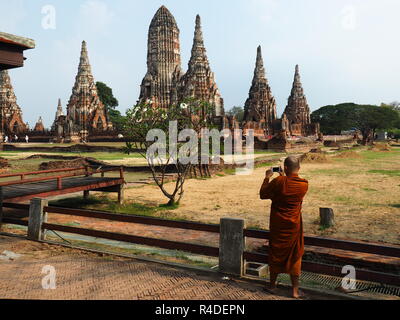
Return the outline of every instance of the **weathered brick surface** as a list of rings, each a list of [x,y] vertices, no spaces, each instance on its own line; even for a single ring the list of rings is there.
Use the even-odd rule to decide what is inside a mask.
[[[0,236],[0,255],[5,249],[23,255],[15,260],[0,260],[0,299],[116,299],[155,300],[160,299],[173,300],[177,299],[181,300],[202,299],[207,300],[234,299],[261,299],[265,300],[288,299],[287,297],[275,296],[264,293],[259,285],[238,281],[223,281],[220,276],[198,274],[194,272],[153,263],[142,262],[132,259],[127,259],[108,256],[101,257],[90,253],[13,238]],[[45,275],[41,273],[44,265],[52,265],[56,271],[56,290],[46,290],[42,288],[42,279]]]

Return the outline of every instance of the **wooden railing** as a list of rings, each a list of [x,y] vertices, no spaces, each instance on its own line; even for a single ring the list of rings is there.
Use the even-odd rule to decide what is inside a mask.
[[[385,245],[379,245],[360,242],[342,240],[326,238],[305,236],[304,241],[305,245],[310,246],[329,248],[356,252],[360,252],[380,255],[393,257],[400,258],[400,247],[389,246]],[[262,230],[248,229],[244,229],[244,236],[251,238],[255,238],[269,240],[269,231]]]
[[[243,226],[245,221],[237,219],[221,219],[221,224],[209,224],[186,221],[176,221],[144,216],[116,214],[102,211],[61,208],[47,205],[47,201],[40,199],[32,199],[30,205],[10,204],[4,204],[5,207],[23,210],[29,210],[30,214],[29,222],[7,218],[3,219],[3,223],[13,223],[21,225],[28,225],[28,238],[35,240],[44,240],[46,230],[51,230],[111,240],[121,241],[173,250],[179,250],[207,256],[219,257],[219,267],[221,272],[233,273],[239,276],[243,275],[243,262],[248,261],[268,264],[268,254],[245,251],[245,237],[269,240],[269,231],[240,228],[240,222]],[[218,247],[145,237],[133,235],[54,224],[45,221],[48,213],[92,218],[129,223],[141,224],[188,230],[208,232],[220,235],[220,246]],[[312,246],[338,249],[353,252],[362,252],[396,258],[400,258],[400,247],[315,237],[305,236],[305,246]],[[357,279],[400,286],[400,274],[395,274],[365,269],[357,269]],[[308,261],[302,261],[302,270],[327,275],[343,277],[341,266]],[[229,259],[226,258],[227,254],[225,250],[229,251]],[[230,270],[240,270],[237,274]],[[238,259],[232,259],[232,255]]]
[[[118,171],[120,174],[120,179],[124,179],[124,173],[123,168],[93,169],[88,166],[83,167],[50,170],[36,171],[20,173],[10,174],[6,174],[0,175],[0,178],[20,177],[20,180],[14,180],[10,181],[0,182],[0,187],[33,183],[45,181],[56,180],[58,189],[62,189],[62,179],[67,178],[81,176],[91,176],[95,174],[99,174],[103,177],[106,172],[114,172]],[[73,172],[65,174],[45,176],[43,177],[26,179],[27,176],[36,175],[56,173],[65,173],[67,172]]]

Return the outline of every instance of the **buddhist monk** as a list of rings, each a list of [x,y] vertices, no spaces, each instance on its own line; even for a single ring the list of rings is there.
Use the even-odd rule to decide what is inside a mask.
[[[300,162],[297,157],[290,156],[284,160],[284,173],[281,169],[278,177],[270,181],[274,173],[272,169],[267,170],[265,179],[260,190],[260,198],[272,200],[270,216],[270,227],[269,250],[268,254],[270,273],[270,283],[267,291],[273,293],[277,293],[277,285],[276,283],[278,274],[285,273],[290,275],[292,284],[292,294],[294,298],[305,298],[304,294],[299,290],[299,279],[301,272],[301,263],[304,250],[304,243],[301,211],[303,199],[308,190],[308,181],[299,177]]]

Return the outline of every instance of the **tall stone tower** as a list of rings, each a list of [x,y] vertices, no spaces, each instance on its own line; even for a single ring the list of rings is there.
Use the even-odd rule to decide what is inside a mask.
[[[301,131],[304,131],[304,128],[311,123],[310,116],[310,111],[300,78],[299,67],[300,66],[296,65],[294,79],[292,88],[291,93],[288,99],[288,103],[284,112],[286,116],[288,121],[291,126],[296,124],[301,126]]]
[[[51,127],[51,131],[53,132],[57,131],[57,128],[60,122],[60,119],[63,118],[65,123],[65,117],[62,106],[60,97],[58,100],[57,110],[56,112],[54,121]],[[64,131],[64,128],[62,128],[62,131]]]
[[[62,106],[60,97],[58,100],[57,110],[56,112],[55,119],[57,119],[59,117],[64,115]]]
[[[272,94],[271,89],[266,78],[265,70],[262,56],[261,45],[257,49],[257,55],[256,62],[252,84],[249,91],[249,96],[245,103],[244,112],[244,121],[249,122],[260,122],[264,121],[266,130],[271,129],[272,122],[277,119],[276,102]]]
[[[7,70],[2,70],[4,71],[0,71],[0,114],[1,120],[0,137],[2,140],[5,135],[13,134],[17,134],[24,133],[27,129],[27,125],[23,122],[22,117],[22,111],[17,103],[17,99],[13,88],[9,74]]]
[[[178,84],[182,75],[181,66],[180,46],[179,37],[180,32],[174,17],[166,7],[162,6],[158,10],[152,20],[149,28],[148,37],[147,72],[142,82],[139,103],[149,103],[154,107],[168,108],[169,106],[178,102],[177,84]]]
[[[96,132],[106,131],[112,127],[112,124],[108,121],[107,116],[106,109],[102,102],[100,101],[89,61],[86,43],[84,40],[82,44],[80,60],[78,71],[72,93],[67,106],[67,141],[73,141],[86,140],[88,136]]]
[[[214,78],[214,74],[211,70],[204,45],[203,35],[201,27],[201,19],[198,14],[196,17],[194,37],[190,60],[188,66],[188,70],[182,78],[180,86],[180,98],[184,99],[189,97],[208,102],[215,108],[215,116],[222,116],[224,113],[223,99],[222,99],[217,85]]]

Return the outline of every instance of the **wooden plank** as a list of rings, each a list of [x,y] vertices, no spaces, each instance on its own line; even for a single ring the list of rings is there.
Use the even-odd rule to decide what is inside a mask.
[[[4,219],[3,217],[3,223],[6,224],[11,224],[15,225],[28,226],[28,221],[19,219],[9,218],[5,217]]]
[[[117,178],[116,179],[108,178],[112,180],[110,180],[87,185],[81,185],[70,187],[64,187],[63,189],[59,190],[55,187],[48,190],[42,192],[38,192],[27,194],[20,194],[18,195],[14,194],[10,197],[7,196],[7,202],[19,202],[29,200],[35,197],[40,197],[44,198],[57,195],[73,193],[88,190],[92,190],[106,187],[116,185],[120,185],[124,183],[121,179]]]
[[[19,176],[37,175],[44,174],[52,173],[67,172],[76,171],[85,170],[85,167],[81,167],[77,168],[73,168],[57,169],[48,170],[36,171],[27,172],[10,174],[0,174],[0,178],[14,177]]]
[[[29,211],[29,204],[12,203],[3,203],[3,208],[9,208],[21,210]]]
[[[65,208],[56,207],[52,206],[44,207],[45,212],[52,213],[76,216],[88,217],[93,218],[115,221],[148,225],[162,226],[166,227],[183,229],[201,231],[215,233],[219,233],[220,228],[219,225],[213,224],[208,224],[193,222],[181,221],[177,221],[158,218],[150,217],[146,217],[135,215],[129,215],[117,214],[99,211],[91,210],[85,210]]]
[[[33,194],[46,191],[51,191],[57,189],[57,180],[52,180],[54,181],[50,181],[31,183],[24,185],[15,185],[11,186],[3,187],[5,191],[5,198],[7,198],[16,194],[18,195]],[[121,180],[118,178],[110,178],[78,177],[76,178],[68,178],[63,180],[64,189],[71,187],[75,187],[93,185],[100,183],[106,182],[110,182],[111,186],[113,181]]]
[[[206,246],[202,245],[185,243],[161,239],[156,239],[124,234],[103,231],[88,229],[79,228],[46,223],[45,222],[42,226],[43,229],[50,230],[59,231],[68,233],[77,234],[99,238],[126,242],[162,248],[172,250],[179,250],[207,256],[219,257],[219,249],[216,247]]]

